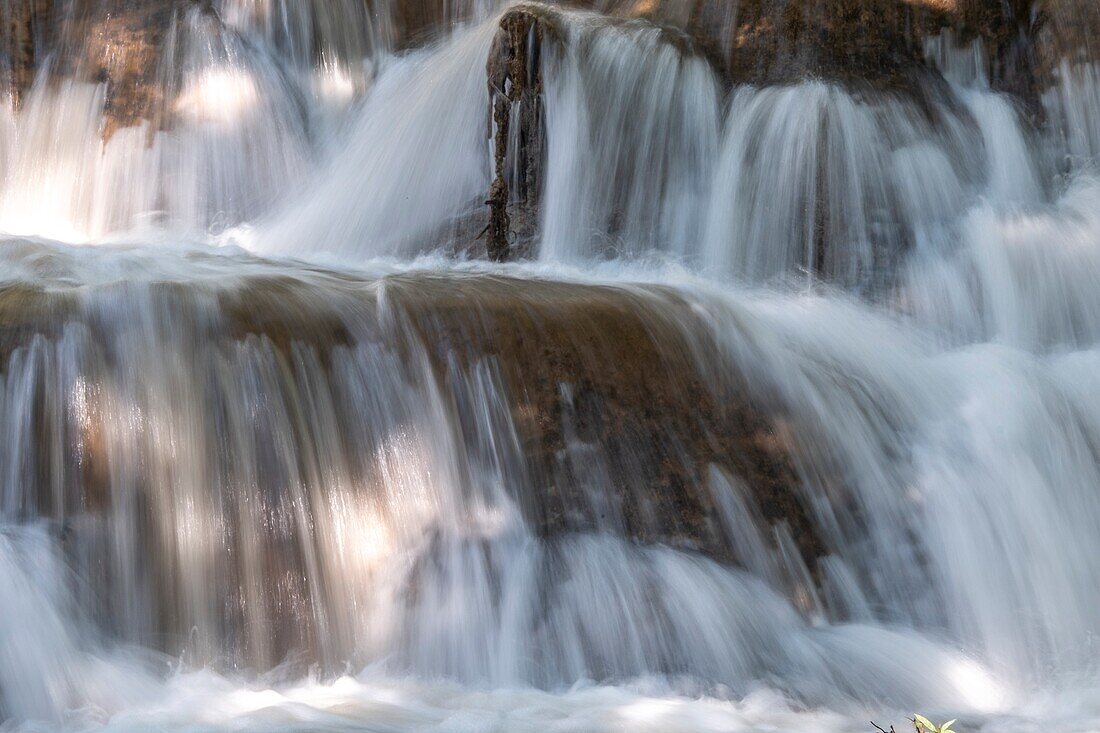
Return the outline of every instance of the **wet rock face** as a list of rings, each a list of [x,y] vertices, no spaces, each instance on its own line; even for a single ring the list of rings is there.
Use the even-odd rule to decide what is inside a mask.
[[[13,0],[0,11],[4,34],[0,40],[0,69],[6,72],[6,82],[18,104],[40,71],[56,77],[104,84],[106,93],[103,135],[106,140],[118,129],[150,121],[157,125],[167,124],[164,99],[173,82],[163,62],[182,14],[192,8],[199,8],[212,13],[211,0]]]
[[[749,0],[742,4],[735,20],[734,32],[728,52],[731,73],[734,79],[760,83],[789,82],[812,76],[864,83],[886,88],[904,88],[914,83],[913,76],[924,69],[919,41],[913,32],[916,9],[907,3],[872,0],[825,0],[813,3],[753,1]]]
[[[63,48],[56,71],[61,76],[102,83],[106,89],[104,139],[110,138],[116,130],[149,120],[159,127],[164,124],[165,97],[170,80],[160,76],[162,56],[180,14],[193,6],[209,9],[209,0],[163,0],[156,2],[142,2],[138,0],[84,0],[76,4],[62,40]]]
[[[1087,0],[742,0],[595,0],[590,7],[625,17],[638,17],[683,28],[725,61],[733,83],[787,83],[813,77],[882,90],[921,94],[920,86],[933,80],[923,56],[923,43],[929,37],[951,28],[961,40],[982,39],[989,58],[989,77],[994,89],[1014,95],[1039,122],[1039,94],[1052,83],[1053,72],[1064,57],[1096,59],[1100,16],[1100,5]]]
[[[1040,96],[1057,81],[1058,70],[1064,61],[1073,64],[1096,61],[1100,56],[1100,5],[1090,0],[1006,0],[999,2],[984,0],[952,0],[945,6],[925,15],[921,33],[929,36],[950,27],[961,40],[981,39],[990,66],[987,70],[991,86],[996,90],[1013,96],[1035,125],[1046,123]]]
[[[56,24],[54,9],[54,0],[6,0],[0,8],[0,91],[10,90],[17,104],[32,82],[39,64],[51,46]]]
[[[385,279],[385,303],[402,337],[403,359],[414,360],[419,345],[425,345],[433,372],[457,408],[464,400],[462,383],[484,368],[498,377],[523,464],[509,487],[531,527],[547,539],[571,532],[613,531],[643,542],[662,543],[697,551],[724,562],[737,563],[722,529],[710,481],[715,469],[747,488],[746,502],[770,525],[786,524],[805,563],[812,568],[825,551],[800,496],[800,482],[792,461],[794,426],[788,415],[749,384],[693,322],[688,305],[670,292],[643,293],[619,288],[471,276],[442,279],[411,276]],[[220,297],[219,306],[235,339],[262,337],[286,354],[306,343],[321,354],[354,343],[357,337],[343,314],[361,300],[348,292],[322,301],[290,279],[262,281]],[[474,416],[469,405],[453,416],[457,424]]]
[[[997,89],[1013,94],[1034,114],[1038,114],[1038,98],[1065,55],[1095,56],[1095,31],[1100,30],[1100,7],[1086,0],[1004,0],[612,0],[582,0],[574,4],[621,18],[644,19],[663,27],[680,29],[699,52],[705,52],[733,83],[788,83],[809,77],[833,80],[857,86],[921,95],[935,78],[922,57],[923,39],[951,27],[962,38],[982,37],[990,58],[990,79]],[[57,73],[107,84],[106,137],[116,129],[150,119],[162,125],[166,79],[158,78],[159,61],[172,31],[173,19],[190,7],[211,7],[211,0],[13,0],[0,9],[0,67],[4,84],[18,95],[27,89],[50,49],[57,49]],[[502,20],[502,34],[489,57],[490,77],[511,88],[502,96],[523,110],[517,123],[529,140],[537,140],[537,58],[532,58],[556,12],[548,6],[519,6]],[[461,18],[462,6],[427,0],[401,0],[392,6],[387,24],[396,49],[409,48],[434,39]],[[508,70],[521,60],[531,69],[526,86]],[[537,169],[534,145],[523,143],[531,165],[520,166],[529,172]],[[520,32],[533,35],[537,43],[518,46]]]
[[[791,460],[787,421],[775,407],[754,402],[749,387],[718,355],[718,347],[704,336],[694,337],[687,306],[671,293],[643,294],[612,287],[575,286],[501,279],[454,282],[404,283],[388,290],[389,302],[403,310],[432,352],[440,373],[457,365],[464,372],[488,362],[499,368],[526,463],[531,489],[529,495],[517,497],[532,524],[542,535],[610,528],[641,541],[665,543],[697,550],[724,561],[734,561],[721,530],[707,475],[716,467],[749,488],[749,501],[770,524],[787,523],[808,566],[824,552],[799,497],[799,484]]]
[[[542,99],[541,52],[547,34],[557,36],[552,14],[539,6],[520,7],[503,16],[489,54],[486,70],[491,113],[490,136],[493,142],[494,174],[487,201],[490,208],[487,236],[487,253],[491,260],[502,261],[522,255],[536,231],[545,129]],[[510,147],[512,127],[515,127],[514,145]]]
[[[317,369],[330,369],[332,355],[369,339],[396,350],[402,363],[415,364],[424,352],[443,393],[455,407],[454,424],[476,418],[476,409],[462,406],[466,387],[483,370],[493,374],[517,440],[508,488],[536,534],[549,538],[572,532],[608,531],[648,543],[663,543],[698,551],[724,562],[736,563],[722,528],[710,481],[713,470],[735,478],[749,492],[746,500],[770,525],[787,524],[808,567],[825,553],[799,496],[799,481],[792,465],[789,422],[778,409],[751,397],[754,392],[692,319],[689,306],[672,293],[482,277],[426,278],[403,277],[384,280],[386,308],[398,328],[390,331],[378,321],[377,289],[334,281],[324,293],[293,279],[264,278],[238,287],[212,291],[168,283],[150,286],[149,302],[186,333],[188,313],[195,311],[204,348],[231,351],[239,344],[261,342],[287,364],[296,364],[302,353],[313,353]],[[14,355],[41,338],[52,343],[76,323],[104,345],[116,339],[110,323],[89,319],[76,296],[23,285],[0,287],[0,377],[5,374]],[[96,453],[97,441],[87,437],[73,454],[83,456],[82,469],[95,468],[73,505],[105,507],[115,493],[108,458]],[[49,451],[57,436],[42,436],[42,451]],[[201,325],[211,307],[218,321]],[[283,396],[290,401],[309,400],[308,394]],[[41,485],[50,486],[55,478],[43,475]]]
[[[486,254],[496,261],[526,257],[532,250],[538,236],[539,212],[545,181],[547,141],[544,83],[567,77],[574,63],[592,85],[588,94],[602,94],[594,91],[597,79],[609,69],[605,39],[631,39],[639,58],[656,59],[654,67],[667,61],[676,76],[674,87],[701,70],[717,94],[726,75],[721,61],[695,37],[681,29],[644,20],[568,10],[542,3],[515,4],[500,16],[486,62],[488,135],[493,156],[492,181],[487,194]],[[624,179],[591,197],[593,208],[605,212],[599,198],[616,199],[613,214],[595,226],[607,225],[612,237],[636,222],[639,230],[649,226],[638,222],[637,212],[625,211],[630,181]],[[591,135],[600,138],[621,124],[632,126],[632,121],[603,119],[590,110],[586,114],[594,120]],[[616,160],[606,159],[598,164],[609,182],[625,173]],[[672,134],[663,140],[651,140],[655,158],[662,158],[661,146],[674,141]],[[642,73],[634,90],[643,90],[649,79]],[[629,135],[622,135],[624,149],[630,148]],[[640,93],[633,102],[643,104]],[[655,170],[665,163],[654,163]]]
[[[449,20],[463,20],[463,18],[449,18],[444,4],[433,0],[402,0],[394,6],[394,25],[396,45],[398,49],[405,49],[414,47],[432,39]]]
[[[637,17],[686,30],[693,38],[723,62],[733,83],[789,83],[809,77],[864,84],[887,89],[908,88],[925,69],[921,51],[920,28],[931,18],[945,17],[946,11],[933,0],[912,2],[907,0],[597,0],[591,5],[599,10],[624,17]]]
[[[324,522],[331,505],[365,503],[403,526],[436,490],[458,501],[418,531],[430,539],[453,512],[474,511],[496,485],[512,499],[528,531],[548,546],[594,532],[683,548],[735,566],[752,561],[738,555],[720,493],[736,485],[744,524],[811,569],[825,552],[803,504],[790,453],[794,433],[779,410],[760,402],[678,295],[653,288],[598,287],[484,276],[397,276],[370,283],[316,273],[306,278],[267,274],[227,282],[119,284],[70,289],[56,282],[0,286],[0,387],[8,422],[36,440],[0,445],[20,472],[19,496],[0,496],[6,510],[50,518],[73,537],[74,562],[126,527],[145,556],[161,558],[149,571],[154,614],[134,630],[177,650],[197,622],[178,610],[196,591],[158,542],[176,532],[177,498],[187,495],[210,512],[211,542],[228,558],[209,628],[249,629],[238,653],[258,666],[274,665],[292,652],[324,660],[311,603],[320,603],[306,563],[310,548],[332,539]],[[101,590],[119,587],[108,562],[89,571]],[[102,608],[105,624],[125,617],[125,608]],[[791,593],[804,596],[809,574],[803,573]],[[150,425],[175,437],[164,443]]]
[[[1100,4],[1089,0],[1046,0],[1033,9],[1034,20],[1031,25],[1034,46],[1032,50],[1035,73],[1041,87],[1050,84],[1063,60],[1073,64],[1093,62],[1100,60]]]
[[[980,38],[987,52],[989,64],[988,74],[992,88],[1012,95],[1018,99],[1024,109],[1037,123],[1041,121],[1042,111],[1039,99],[1042,89],[1050,81],[1038,71],[1035,50],[1035,38],[1044,21],[1039,2],[1032,0],[1007,0],[995,3],[978,0],[955,0],[948,10],[935,17],[936,22],[927,32],[932,33],[944,27],[951,27],[960,38]]]

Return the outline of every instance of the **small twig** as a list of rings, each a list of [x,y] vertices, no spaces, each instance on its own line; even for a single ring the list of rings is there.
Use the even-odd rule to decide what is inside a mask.
[[[889,732],[877,724],[873,721],[870,721],[872,726],[874,726],[881,733],[896,733],[893,726],[891,726]]]

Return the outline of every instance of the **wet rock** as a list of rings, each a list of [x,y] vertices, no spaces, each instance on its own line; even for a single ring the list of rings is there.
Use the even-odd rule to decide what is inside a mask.
[[[585,46],[591,43],[591,34],[626,30],[630,33],[639,32],[657,44],[675,48],[682,58],[702,57],[718,69],[718,79],[726,78],[719,59],[713,56],[689,34],[674,27],[634,18],[619,18],[584,14],[575,18],[560,8],[539,3],[515,5],[502,15],[486,62],[489,116],[488,136],[492,142],[493,160],[493,180],[487,193],[488,223],[484,230],[488,257],[498,261],[523,257],[529,253],[536,238],[547,145],[543,93],[543,56],[550,52],[583,54]],[[587,24],[587,30],[580,30],[570,24]],[[573,49],[564,52],[565,44],[573,44]]]
[[[400,276],[369,284],[337,277],[315,283],[287,277],[262,277],[229,286],[158,282],[141,297],[173,331],[173,339],[187,336],[224,355],[247,343],[272,354],[284,365],[287,390],[296,383],[292,373],[307,355],[313,369],[330,370],[334,352],[370,341],[395,351],[412,372],[423,354],[456,412],[450,418],[474,456],[477,442],[465,391],[480,371],[493,375],[512,428],[493,432],[497,441],[514,429],[516,464],[507,485],[535,533],[548,538],[576,532],[608,531],[647,543],[662,543],[700,552],[724,562],[735,563],[709,479],[716,469],[747,489],[746,500],[768,524],[787,526],[806,564],[812,568],[825,551],[800,496],[800,483],[791,458],[793,423],[749,385],[694,318],[689,305],[671,291],[566,284],[481,276]],[[0,289],[0,375],[7,373],[13,354],[40,339],[53,343],[74,324],[94,343],[111,344],[119,327],[94,316],[74,290],[19,285]],[[72,506],[106,508],[114,491],[96,406],[89,401],[78,446],[68,453],[81,456],[82,487]],[[40,485],[53,486],[58,463],[43,460]],[[56,435],[42,435],[42,455],[60,451]],[[309,396],[289,393],[278,398],[297,404]],[[94,368],[85,386],[94,393]]]
[[[137,0],[85,0],[76,5],[62,40],[62,49],[55,72],[58,76],[105,84],[105,100],[103,136],[107,140],[119,129],[150,121],[156,127],[166,126],[166,95],[171,87],[170,70],[162,61],[182,13],[192,7],[210,8],[209,0],[161,0],[157,2],[141,2]]]
[[[929,36],[950,28],[959,42],[981,41],[987,63],[986,74],[993,89],[1013,96],[1034,127],[1047,123],[1041,98],[1045,91],[1056,84],[1063,62],[1072,66],[1100,59],[1100,6],[1090,0],[1006,0],[1002,3],[983,0],[951,0],[932,12],[926,13],[919,28],[922,35]]]
[[[509,519],[503,528],[473,526],[460,540],[476,547],[517,529],[496,493],[505,490],[547,549],[600,532],[643,544],[665,544],[748,568],[753,556],[737,554],[736,525],[788,572],[792,599],[812,599],[816,559],[826,554],[802,495],[791,452],[800,428],[748,381],[683,298],[662,288],[594,286],[461,273],[397,275],[369,281],[323,271],[261,269],[194,281],[123,280],[93,285],[73,277],[46,251],[33,257],[38,278],[0,289],[0,393],[9,423],[34,439],[8,443],[23,478],[15,495],[5,496],[5,511],[40,516],[74,529],[71,560],[101,593],[88,607],[112,634],[156,643],[174,655],[190,648],[195,627],[214,633],[193,650],[197,660],[243,660],[260,669],[294,658],[342,665],[355,634],[329,636],[318,578],[337,578],[309,564],[319,544],[333,543],[331,516],[376,523],[378,531],[395,522],[432,544],[457,512],[491,522],[498,508]],[[199,589],[166,538],[197,516],[220,558],[217,578]],[[126,580],[105,557],[124,534],[126,556],[156,558],[136,572],[149,581],[147,603],[128,616]],[[450,498],[433,519],[422,515],[437,492]],[[209,590],[211,604],[196,609],[184,600]],[[426,546],[418,563],[437,556]]]
[[[56,337],[60,333],[63,323],[75,307],[74,299],[68,297],[51,295],[43,288],[21,283],[0,284],[0,364],[6,364],[16,349],[26,346],[36,336]]]
[[[925,71],[919,40],[912,31],[918,10],[908,3],[873,0],[825,0],[821,2],[772,2],[751,0],[742,4],[736,20],[736,28],[729,51],[730,70],[735,79],[760,83],[781,83],[813,77],[865,84],[887,89],[912,89]]]
[[[624,17],[638,17],[683,30],[707,53],[720,61],[734,83],[772,84],[797,82],[807,78],[823,79],[886,90],[918,91],[918,83],[930,76],[922,54],[921,29],[927,27],[931,19],[941,19],[949,12],[935,0],[743,0],[731,3],[724,0],[598,0],[592,5],[599,10]]]
[[[666,543],[696,550],[725,561],[733,561],[708,484],[708,474],[715,466],[745,484],[766,522],[788,524],[806,563],[812,568],[824,549],[799,497],[799,482],[789,455],[791,425],[775,406],[755,402],[752,388],[720,358],[718,346],[693,329],[689,307],[671,292],[641,293],[619,288],[569,285],[516,280],[472,278],[390,285],[387,302],[400,307],[432,350],[441,374],[457,359],[464,372],[487,360],[499,368],[528,467],[530,490],[516,497],[534,526],[544,535],[612,528],[641,541]]]
[[[641,17],[682,28],[724,62],[734,83],[777,84],[812,78],[840,82],[852,88],[905,93],[920,100],[937,89],[941,81],[923,58],[926,39],[949,29],[963,42],[980,37],[987,53],[992,88],[1015,96],[1036,122],[1041,121],[1040,93],[1051,84],[1054,71],[1065,54],[1095,57],[1100,6],[1087,0],[795,0],[744,0],[732,3],[721,0],[595,0],[594,8],[626,17]]]
[[[1029,26],[1033,38],[1031,51],[1036,75],[1041,85],[1046,86],[1052,83],[1063,61],[1073,65],[1096,62],[1100,59],[1100,4],[1087,0],[1046,0],[1037,4],[1032,13],[1034,19]]]
[[[453,24],[467,19],[451,8],[449,3],[441,3],[434,0],[401,0],[394,5],[393,17],[395,48],[402,50],[422,45],[438,37],[443,30]]]
[[[490,210],[487,234],[487,252],[490,259],[501,261],[518,256],[535,234],[545,133],[542,94],[541,52],[547,33],[559,36],[552,12],[540,6],[519,6],[503,16],[491,47],[486,67],[491,116],[489,131],[494,153],[494,175],[487,200]],[[510,147],[515,126],[514,146]]]
[[[52,45],[56,24],[54,0],[8,0],[0,6],[0,92],[6,90],[10,91],[17,105],[34,80],[36,71]]]
[[[928,36],[949,28],[961,42],[981,39],[988,60],[987,76],[993,89],[1013,95],[1037,124],[1041,120],[1042,111],[1039,99],[1042,85],[1036,66],[1033,40],[1043,22],[1038,3],[1033,0],[1007,0],[1003,2],[989,2],[985,0],[951,0],[926,17],[922,32]]]
[[[170,95],[178,61],[172,57],[180,19],[189,9],[198,8],[210,14],[211,22],[217,22],[210,0],[69,0],[15,0],[0,11],[4,34],[0,40],[0,70],[6,71],[6,82],[18,104],[38,74],[45,73],[51,80],[66,79],[102,84],[105,88],[103,137],[108,140],[116,130],[149,121],[157,128],[168,124],[166,97]]]

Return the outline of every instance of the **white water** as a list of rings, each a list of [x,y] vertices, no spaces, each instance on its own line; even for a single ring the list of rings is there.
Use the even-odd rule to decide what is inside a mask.
[[[166,43],[158,78],[168,78],[164,116],[175,123],[170,133],[145,126],[122,129],[104,142],[102,134],[105,88],[88,82],[64,81],[56,86],[43,77],[30,93],[20,116],[8,124],[4,142],[8,153],[0,158],[0,230],[15,234],[41,235],[69,241],[86,241],[153,225],[197,235],[248,220],[270,209],[306,172],[313,156],[307,108],[282,72],[240,38],[221,29],[199,11],[191,11]]]
[[[1095,731],[1100,725],[1096,637],[1100,630],[1100,349],[1100,182],[1090,172],[1100,134],[1094,73],[1068,69],[1047,102],[1054,124],[1046,137],[1028,129],[974,68],[972,53],[934,49],[954,87],[929,118],[901,98],[862,98],[824,82],[724,92],[703,59],[682,56],[653,31],[570,15],[566,45],[545,57],[549,154],[538,263],[498,267],[411,256],[444,246],[460,219],[480,209],[491,172],[484,67],[492,22],[406,56],[387,57],[382,25],[341,48],[340,63],[368,58],[347,110],[312,96],[309,66],[299,19],[251,26],[238,16],[250,46],[190,19],[174,132],[124,131],[98,144],[100,89],[40,86],[18,118],[0,117],[0,229],[97,245],[7,239],[0,261],[3,285],[43,289],[52,309],[26,317],[52,327],[34,338],[19,335],[21,299],[5,304],[13,347],[0,372],[0,708],[14,730],[859,731],[870,717],[900,726],[912,709],[983,731]],[[504,375],[508,355],[465,361],[469,344],[448,344],[442,371],[432,357],[447,332],[432,309],[442,283],[456,283],[469,310],[492,333],[498,299],[538,320],[598,285],[648,325],[669,363],[686,344],[696,376],[714,390],[739,377],[790,415],[802,494],[826,550],[815,584],[785,525],[769,527],[741,480],[715,465],[697,487],[713,497],[736,568],[669,544],[632,543],[610,497],[624,484],[649,493],[644,465],[616,458],[611,439],[579,435],[565,416],[560,480],[578,483],[573,532],[542,538],[528,506],[546,501],[522,456],[519,398]],[[301,320],[291,344],[240,334],[241,313]],[[599,334],[578,318],[579,370],[602,367]],[[203,231],[266,256],[322,260],[330,270],[207,245]]]

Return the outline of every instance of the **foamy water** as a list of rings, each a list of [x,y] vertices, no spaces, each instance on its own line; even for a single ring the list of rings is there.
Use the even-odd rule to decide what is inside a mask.
[[[531,261],[497,266],[453,252],[478,232],[492,165],[485,66],[496,23],[485,6],[459,9],[471,22],[425,48],[394,56],[385,16],[234,1],[221,7],[228,29],[195,11],[181,25],[173,130],[126,129],[101,142],[103,90],[87,83],[39,84],[20,113],[0,113],[0,315],[0,707],[6,731],[867,731],[874,722],[903,730],[910,712],[959,721],[958,731],[1100,730],[1096,634],[1100,633],[1100,182],[1093,173],[1100,116],[1094,68],[1066,64],[1045,100],[1052,124],[1033,131],[980,72],[982,49],[941,38],[927,49],[947,78],[932,121],[902,97],[861,95],[825,82],[724,91],[711,65],[643,23],[614,23],[591,13],[553,12],[563,34],[545,54],[547,150],[544,197]],[[509,355],[484,346],[515,316],[556,335],[567,317],[576,381],[615,367],[599,313],[642,324],[655,383],[720,398],[739,383],[786,418],[798,498],[822,552],[807,562],[791,521],[766,521],[753,490],[718,458],[682,489],[714,503],[712,530],[726,556],[714,560],[644,509],[657,487],[650,465],[615,436],[586,434],[573,382],[557,384],[561,418],[553,500],[524,457],[528,384],[510,382]],[[662,460],[687,462],[688,436],[661,422]],[[548,534],[537,518],[561,510],[561,531]],[[641,496],[640,521],[620,504]],[[638,523],[659,541],[637,541]]]

